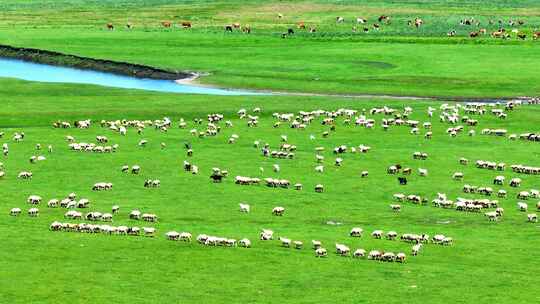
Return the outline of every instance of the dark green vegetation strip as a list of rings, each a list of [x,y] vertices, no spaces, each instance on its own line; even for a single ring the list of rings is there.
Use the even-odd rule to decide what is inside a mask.
[[[86,69],[141,78],[161,79],[176,80],[190,77],[194,75],[193,73],[183,72],[173,72],[142,65],[106,60],[83,57],[74,55],[70,55],[52,51],[29,48],[14,47],[6,45],[0,45],[0,57],[11,58],[38,63],[78,68],[79,69]]]

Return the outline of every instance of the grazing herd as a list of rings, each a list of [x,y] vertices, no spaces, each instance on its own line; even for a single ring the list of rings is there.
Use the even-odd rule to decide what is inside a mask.
[[[379,32],[395,23],[400,31],[410,28],[417,29],[411,33],[421,33],[418,29],[428,26],[422,18],[418,17],[410,19],[393,18],[387,15],[381,15],[372,19],[364,17],[356,17],[352,18],[341,16],[334,17],[335,22],[332,24],[323,22],[307,24],[302,20],[286,24],[282,22],[284,15],[278,12],[274,26],[285,29],[279,34],[283,38],[291,37],[298,31],[314,34],[319,32],[320,28],[335,30],[336,26],[339,30],[343,25],[351,24],[350,29],[352,33],[362,33]],[[449,37],[458,37],[458,33],[465,33],[466,37],[473,38],[488,37],[496,39],[501,39],[505,40],[510,39],[525,40],[529,37],[537,41],[540,37],[540,31],[536,29],[532,31],[525,26],[526,22],[520,19],[518,20],[511,19],[505,20],[501,19],[497,20],[490,19],[486,21],[481,21],[473,17],[462,19],[456,24],[448,24],[452,28],[445,33],[440,34]],[[237,21],[226,24],[221,27],[225,33],[232,33],[237,32],[247,34],[252,33],[252,26],[248,24],[242,24]],[[164,29],[169,30],[173,28],[192,29],[194,26],[193,21],[180,21],[176,22],[167,20],[155,24]],[[107,30],[111,31],[115,30],[114,24],[110,22],[105,25]],[[134,24],[131,22],[127,22],[124,27],[128,30],[134,29]],[[62,123],[58,121],[58,127],[65,127]],[[199,27],[208,27],[203,22]],[[149,25],[144,25],[145,28]]]
[[[303,132],[313,124],[321,124],[326,129],[317,136],[309,133],[309,142],[323,141],[337,134],[338,127],[359,128],[370,130],[379,127],[386,133],[393,129],[404,129],[408,135],[427,143],[435,136],[444,136],[445,132],[435,133],[431,120],[435,111],[440,111],[440,124],[451,125],[450,138],[458,137],[464,128],[460,123],[464,123],[471,128],[478,127],[478,118],[487,113],[508,117],[522,101],[511,101],[498,104],[477,103],[443,104],[437,109],[428,107],[428,121],[413,120],[408,117],[414,112],[411,107],[395,108],[386,106],[378,108],[355,110],[350,109],[302,111],[295,113],[272,113],[271,128],[280,129],[279,144],[274,146],[260,139],[243,147],[264,160],[273,173],[277,175],[287,171],[301,160],[307,159],[315,164],[316,182],[305,188],[303,183],[281,178],[263,177],[265,167],[260,167],[258,171],[243,175],[236,175],[232,183],[239,185],[250,185],[245,190],[250,191],[263,184],[270,188],[279,188],[276,193],[292,188],[297,191],[315,193],[334,192],[333,183],[329,182],[329,189],[319,182],[329,173],[324,167],[328,157],[332,157],[331,163],[336,172],[350,168],[353,162],[349,160],[367,153],[376,154],[384,147],[350,143],[344,141],[325,152],[325,147],[315,143],[315,151],[305,149],[285,134],[287,125],[294,132]],[[506,213],[503,206],[514,197],[512,189],[516,188],[517,211],[529,212],[527,201],[540,198],[540,190],[520,188],[529,184],[529,175],[540,174],[538,167],[483,160],[476,160],[473,167],[467,158],[460,157],[456,165],[463,169],[480,170],[484,173],[495,172],[484,185],[460,184],[470,178],[470,173],[464,174],[462,170],[445,177],[451,185],[458,184],[464,194],[478,197],[457,197],[452,200],[443,192],[438,192],[431,202],[433,207],[441,209],[453,209],[464,214],[483,214],[491,222],[499,222]],[[155,213],[144,213],[135,208],[125,216],[121,216],[119,204],[112,206],[109,213],[102,210],[81,211],[98,205],[85,198],[77,199],[76,193],[70,193],[65,199],[52,198],[46,203],[50,214],[56,208],[66,208],[63,217],[70,222],[53,221],[48,228],[53,231],[58,231],[155,237],[159,226],[171,220],[159,218]],[[195,142],[185,142],[186,157],[191,161],[182,160],[179,172],[188,172],[194,179],[200,168],[191,162],[199,139],[219,136],[224,128],[234,128],[235,124],[244,124],[249,128],[259,127],[261,108],[256,108],[251,116],[245,108],[238,111],[238,122],[224,121],[224,115],[216,113],[208,114],[206,126],[202,118],[194,119],[193,128],[186,133],[187,123],[183,118],[178,123],[178,129]],[[115,133],[123,137],[135,131],[140,136],[148,128],[154,128],[158,134],[165,134],[176,124],[167,117],[158,120],[134,120],[100,121],[101,132],[112,132],[109,136],[101,135],[94,136],[96,143],[75,142],[75,138],[69,135],[64,139],[68,141],[67,150],[101,152],[118,152],[119,145],[101,146],[113,140]],[[414,183],[421,183],[437,175],[437,169],[430,173],[429,164],[432,159],[436,159],[441,156],[423,151],[411,151],[406,158],[410,164],[388,160],[379,173],[398,177],[399,187],[410,188],[407,178],[414,179],[413,172],[417,172],[418,179]],[[412,244],[409,255],[416,256],[426,244],[449,246],[454,244],[453,238],[440,234],[435,235],[406,233],[400,235],[395,231],[373,230],[369,235],[375,240],[401,241]],[[354,249],[339,240],[335,245],[335,255],[387,262],[406,262],[407,253],[378,249]],[[392,216],[399,217],[411,205],[428,205],[430,200],[427,196],[411,193],[395,193],[392,197],[393,202],[385,207]],[[209,247],[221,246],[250,248],[259,246],[248,238],[237,239],[229,237],[200,234],[196,238],[197,243]],[[298,207],[292,202],[284,201],[267,212],[278,220],[298,213]],[[139,164],[124,164],[111,170],[127,180],[147,173]],[[218,187],[218,183],[228,183],[229,170],[214,167],[201,169],[210,172],[210,187]],[[41,195],[33,194],[26,197],[26,202],[30,207],[26,211],[29,217],[38,217],[40,213],[39,207],[44,201]],[[86,129],[89,133],[94,122],[88,119],[72,123],[59,121],[52,126],[66,131],[72,128]],[[280,235],[277,239],[281,247],[302,250],[305,242]],[[192,243],[192,234],[188,232],[167,231],[164,236],[168,240]],[[97,182],[91,188],[95,195],[103,195],[100,191],[117,191],[112,182]],[[243,201],[234,207],[247,217],[259,210],[247,202]],[[246,143],[235,133],[222,140],[223,144],[233,148]],[[320,241],[312,240],[315,257],[328,257],[328,251]],[[144,187],[160,192],[161,180],[144,178]],[[140,227],[133,225],[111,225],[122,220],[143,221],[156,227]],[[273,230],[263,229],[259,234],[258,240],[262,242],[275,240]],[[150,140],[138,139],[133,148],[143,151],[152,145]],[[507,130],[486,128],[480,133],[503,136],[507,135]],[[353,227],[348,234],[350,238],[363,238],[364,230],[359,227]],[[25,141],[24,132],[14,134],[12,139],[15,144]],[[18,218],[23,212],[21,207],[13,207],[8,214]],[[373,178],[367,170],[358,170],[358,177],[369,180]],[[20,179],[32,179],[32,172],[22,171],[16,176]],[[527,222],[537,223],[536,213],[527,213]],[[530,133],[518,137],[528,139],[524,143],[534,145],[530,138],[537,133]],[[29,161],[32,165],[46,157],[32,156]],[[5,177],[7,170],[0,162],[1,178]],[[513,176],[504,176],[509,167]],[[171,187],[171,182],[167,180],[163,187]],[[267,164],[283,158],[281,163]],[[50,158],[55,157],[50,146]],[[540,211],[540,201],[534,206]],[[109,155],[113,158],[123,152]],[[468,115],[478,115],[474,120]],[[315,195],[324,199],[324,194]],[[36,150],[42,149],[38,143]],[[502,189],[506,184],[510,189]]]

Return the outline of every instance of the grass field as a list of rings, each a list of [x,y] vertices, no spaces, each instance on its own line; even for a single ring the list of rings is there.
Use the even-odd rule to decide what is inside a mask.
[[[269,2],[111,1],[90,2],[84,6],[78,1],[10,1],[1,4],[5,7],[0,16],[0,43],[18,46],[41,48],[85,56],[140,63],[174,69],[207,72],[212,74],[199,80],[204,83],[227,87],[264,89],[281,91],[356,94],[383,94],[433,96],[493,97],[533,95],[539,91],[538,74],[533,63],[538,61],[538,42],[531,39],[531,32],[540,25],[537,12],[540,8],[532,2],[520,1],[492,1],[488,4],[468,1],[378,2],[367,1],[353,2],[296,2],[292,4]],[[505,41],[488,37],[470,39],[467,34],[479,27],[458,25],[459,19],[476,17],[490,32],[498,28],[499,24],[489,25],[487,20],[522,20],[526,23],[518,28],[530,36],[524,42],[513,38]],[[368,34],[351,32],[353,18],[360,15],[372,21],[381,14],[392,15],[392,23]],[[318,27],[318,32],[312,35],[298,29],[296,35],[287,39],[280,39],[280,33],[295,25],[300,19]],[[224,33],[223,26],[232,22],[251,25],[254,31],[251,35]],[[191,20],[194,27],[188,31],[180,28],[164,29],[159,24],[165,20],[175,21]],[[419,29],[407,26],[406,21],[418,16],[425,20],[425,25]],[[448,38],[445,34],[451,29],[458,30],[458,37]],[[113,31],[107,31],[104,25],[111,21],[118,27]],[[347,18],[345,24],[335,24],[337,15]],[[129,31],[123,27],[128,22],[134,23],[134,29]],[[284,14],[283,19],[276,19],[279,12]]]
[[[474,168],[474,160],[485,160],[540,167],[540,149],[537,143],[479,134],[483,128],[505,128],[511,133],[539,132],[540,106],[532,105],[518,107],[504,120],[490,114],[469,116],[480,121],[477,127],[467,127],[454,139],[445,133],[450,124],[439,122],[440,106],[445,99],[429,101],[364,98],[281,96],[216,96],[168,94],[82,85],[37,83],[0,78],[0,142],[9,144],[9,157],[0,156],[7,175],[0,180],[0,233],[3,245],[0,251],[0,303],[303,303],[326,302],[353,303],[538,303],[540,227],[516,209],[518,191],[540,188],[540,177]],[[536,67],[539,46],[536,41],[496,40],[486,37],[474,40],[465,37],[469,29],[459,29],[460,37],[446,38],[446,32],[462,18],[527,20],[523,30],[530,34],[540,22],[540,6],[533,0],[513,1],[318,1],[286,3],[279,1],[179,1],[167,0],[39,1],[5,0],[0,3],[0,44],[47,49],[98,58],[140,63],[171,69],[211,72],[200,82],[225,87],[331,94],[385,94],[460,97],[491,97],[537,95],[540,84]],[[341,116],[327,139],[321,134],[331,129],[318,118],[304,130],[291,129],[286,122],[274,129],[273,113],[296,113],[300,111],[350,109],[361,111],[385,105],[400,110],[409,105],[414,111],[409,118],[433,124],[431,141],[409,132],[411,128],[394,126],[382,131],[383,114],[367,115],[377,121],[373,130],[344,124]],[[64,210],[45,207],[50,198],[63,198],[72,192],[91,200],[89,211],[109,212],[112,205],[122,206],[112,224],[158,228],[155,238],[48,231],[51,222],[63,219]],[[489,222],[483,214],[404,203],[400,214],[390,211],[393,193],[417,194],[432,200],[441,191],[451,199],[483,197],[461,192],[464,183],[508,190],[508,198],[498,200],[505,213],[499,222]],[[399,241],[375,240],[368,235],[376,229],[409,233],[443,234],[454,238],[454,246],[425,245],[417,257],[410,256],[412,244]],[[165,232],[172,230],[252,240],[252,248],[209,247],[165,240]],[[125,137],[99,126],[101,119],[162,119],[165,115],[175,122],[166,134],[147,127],[141,136],[132,128]],[[407,253],[407,263],[386,263],[335,255],[335,242],[358,248]],[[394,22],[380,33],[352,34],[350,22],[336,26],[335,16],[373,18],[382,14],[391,14]],[[112,154],[70,152],[65,136],[72,135],[78,141],[95,142],[96,135],[104,135],[120,149]],[[304,184],[303,190],[234,185],[234,175],[283,178]],[[235,126],[222,129],[217,137],[195,138],[189,129],[205,130],[206,122],[197,126],[192,120],[211,113],[221,113]],[[277,150],[282,134],[299,147],[294,160],[266,158],[252,144],[257,139]],[[258,241],[258,233],[264,228],[305,244],[302,250],[282,248],[279,241]],[[318,26],[318,35],[299,34],[283,40],[278,35],[300,19]],[[332,148],[344,144],[350,147],[365,144],[373,148],[366,154],[343,153],[343,166],[335,168]],[[400,187],[395,176],[386,174],[387,166],[397,163],[413,168],[408,185]],[[260,126],[251,129],[236,114],[241,107],[250,110],[261,106]],[[53,121],[92,119],[91,129],[53,129]],[[129,211],[136,208],[159,215],[159,223],[151,224],[127,219]],[[236,21],[253,25],[252,35],[222,33],[224,24]],[[164,30],[158,25],[162,20],[193,20],[195,28]],[[28,195],[43,196],[38,218],[26,216]],[[494,186],[492,181],[496,175],[523,178],[522,187]],[[325,147],[325,173],[315,173],[315,147]],[[228,170],[231,176],[218,185],[209,180],[213,166]],[[316,258],[310,244],[312,239],[321,240],[330,253],[327,258]],[[399,24],[418,15],[427,22],[420,32]],[[185,159],[200,167],[198,176],[184,172],[181,165]],[[112,191],[95,192],[90,189],[95,182],[113,182]],[[120,168],[124,165],[141,165],[141,175],[122,174]],[[147,189],[142,186],[146,178],[162,180],[159,189]],[[353,226],[365,229],[362,239],[347,236]],[[31,171],[35,177],[27,182],[16,178],[20,171]],[[271,215],[272,208],[279,205],[287,208],[283,218]],[[240,213],[238,204],[245,201],[252,205],[250,214]],[[414,151],[428,152],[428,160],[412,160]],[[43,155],[48,159],[33,165],[28,161],[31,155]],[[8,215],[11,207],[23,208],[23,214],[15,218]],[[456,170],[465,173],[464,181],[454,181],[451,177]],[[23,130],[25,140],[17,144],[10,138]],[[194,157],[187,157],[184,142],[193,144]],[[236,144],[226,144],[232,133],[240,135]],[[428,177],[418,177],[417,168],[428,168]],[[315,184],[325,184],[325,193],[314,193]],[[528,213],[533,213],[538,199],[530,199]],[[118,24],[114,32],[104,29],[107,22]],[[129,32],[121,26],[128,21],[136,26]],[[472,162],[466,167],[457,162],[463,156]],[[186,129],[177,128],[181,118],[189,122]],[[432,119],[427,116],[428,106],[437,109]],[[149,141],[144,149],[136,145],[142,138]],[[272,172],[273,164],[280,164],[281,173]],[[369,170],[369,178],[359,177],[362,170]],[[275,19],[279,12],[285,14],[281,22]],[[473,128],[478,135],[466,136]],[[45,148],[36,152],[38,142]]]
[[[46,199],[65,196],[72,191],[92,201],[91,210],[106,211],[115,203],[123,208],[113,224],[142,225],[127,219],[127,212],[135,208],[160,215],[157,239],[95,235],[47,231],[48,223],[62,219],[63,210],[42,207],[40,218],[4,216],[0,226],[5,248],[2,252],[2,276],[18,284],[2,284],[2,302],[19,303],[75,300],[79,302],[190,302],[203,297],[206,302],[312,302],[330,299],[342,302],[415,302],[418,297],[430,302],[488,302],[495,296],[498,302],[515,303],[535,298],[534,286],[539,283],[535,271],[539,265],[534,253],[538,246],[538,225],[526,223],[526,215],[515,210],[515,191],[509,189],[509,198],[500,201],[507,213],[500,223],[490,223],[481,215],[407,204],[399,215],[388,210],[394,192],[415,193],[431,198],[438,192],[445,192],[452,198],[459,196],[472,197],[460,192],[463,184],[490,185],[495,172],[460,166],[457,161],[461,157],[537,165],[539,156],[537,144],[484,136],[469,137],[463,134],[453,139],[443,133],[447,126],[434,121],[434,138],[430,140],[408,134],[408,128],[396,127],[385,133],[378,127],[374,130],[338,124],[337,131],[325,140],[319,136],[327,128],[315,122],[304,131],[273,127],[272,112],[346,108],[360,109],[380,105],[382,101],[357,101],[327,98],[178,96],[66,85],[46,85],[3,80],[5,89],[0,92],[4,104],[0,113],[7,139],[15,131],[24,130],[27,139],[20,144],[10,143],[10,156],[3,159],[8,175],[1,181],[3,214],[16,205],[25,208],[27,195],[38,194]],[[279,235],[301,240],[321,239],[331,251],[335,242],[343,242],[351,246],[409,252],[410,245],[399,241],[373,240],[368,236],[356,240],[346,236],[352,226],[362,226],[368,233],[375,229],[431,234],[442,233],[455,238],[455,246],[427,245],[418,257],[412,257],[403,265],[342,258],[332,254],[325,260],[316,259],[310,249],[299,250],[280,248],[278,240],[268,243],[256,241],[258,230],[270,227]],[[211,112],[223,112],[235,125],[215,138],[195,139],[189,133],[192,123],[185,129],[172,128],[166,135],[149,128],[139,137],[133,129],[125,138],[96,126],[88,130],[53,130],[49,123],[58,119],[116,119],[125,117],[154,119],[168,114],[176,123],[181,117],[189,121]],[[265,176],[278,176],[306,185],[303,191],[235,185],[230,178],[220,185],[209,181],[210,167],[228,168],[232,175],[259,176],[259,166],[266,168]],[[173,243],[164,239],[163,233],[171,229],[253,239],[252,249],[213,248]],[[538,107],[523,107],[511,113],[507,121],[488,116],[480,118],[480,128],[506,128],[515,133],[530,131],[539,121]],[[93,154],[70,152],[64,139],[66,135],[75,136],[78,141],[92,141],[98,133],[121,145],[117,154]],[[297,160],[266,159],[251,145],[255,139],[277,146],[283,133],[298,147]],[[431,171],[428,177],[411,176],[409,186],[399,186],[395,178],[385,173],[387,165],[396,162],[415,168],[424,167]],[[333,168],[330,150],[340,144],[354,145],[365,144],[373,148],[368,154],[345,154],[343,168]],[[249,128],[233,114],[242,107],[250,108],[263,107],[259,128]],[[198,176],[182,172],[181,164],[186,157],[183,142],[192,142],[195,153],[191,161],[202,169]],[[44,162],[32,165],[27,161],[37,143],[54,145],[54,151]],[[315,146],[326,146],[325,174],[313,174]],[[426,108],[437,103],[407,102],[415,111],[411,118],[427,121]],[[119,173],[123,164],[138,164],[143,168],[140,177]],[[99,181],[111,181],[115,186],[111,192],[92,192],[89,187]],[[161,189],[144,189],[142,184],[145,178],[159,178],[163,183]],[[281,204],[288,209],[283,219],[271,216],[271,208]],[[30,169],[35,177],[29,183],[16,179],[16,173]],[[524,176],[523,190],[539,186],[538,177]],[[249,201],[253,211],[248,215],[238,212],[238,202]],[[412,160],[411,153],[418,150],[430,153],[427,161]],[[451,181],[453,171],[465,172],[464,182]],[[312,189],[317,182],[326,185],[326,193],[316,194]],[[229,145],[225,142],[232,133],[241,135],[237,144]],[[277,162],[283,167],[279,175],[271,173],[271,166]],[[142,138],[149,140],[149,147],[139,148],[136,144]],[[404,102],[383,101],[386,105],[401,108]],[[369,169],[370,177],[360,180],[359,173]],[[309,133],[318,136],[316,141],[308,140]],[[339,226],[327,225],[328,221],[342,222]],[[160,141],[167,144],[165,151],[159,148]],[[504,172],[507,178],[518,175]]]

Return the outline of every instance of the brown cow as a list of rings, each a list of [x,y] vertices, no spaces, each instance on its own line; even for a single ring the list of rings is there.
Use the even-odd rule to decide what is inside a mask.
[[[506,29],[500,29],[500,30],[492,32],[491,36],[494,38],[500,38],[504,36],[505,30]]]
[[[301,21],[297,23],[297,27],[300,29],[306,29],[306,27],[303,21]]]
[[[114,25],[111,23],[107,23],[107,25],[106,25],[108,30],[114,30]]]
[[[479,36],[479,33],[477,32],[473,32],[475,31],[471,32],[470,31],[469,35],[471,38],[475,38]]]
[[[169,21],[165,21],[161,22],[161,25],[165,28],[170,28],[172,25],[173,24]]]
[[[383,21],[387,23],[389,23],[390,19],[390,17],[385,15],[382,15],[378,17],[378,22],[383,22]]]
[[[192,23],[188,21],[183,21],[181,24],[182,27],[185,28],[190,28],[192,27]]]
[[[533,35],[533,39],[536,40],[539,38],[540,38],[540,32],[535,32]]]

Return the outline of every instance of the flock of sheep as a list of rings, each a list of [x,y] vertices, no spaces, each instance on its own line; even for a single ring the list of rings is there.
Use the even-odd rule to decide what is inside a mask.
[[[393,128],[408,128],[412,137],[424,134],[425,140],[431,140],[434,135],[431,121],[422,122],[408,118],[414,111],[409,106],[400,109],[385,106],[359,111],[350,109],[303,111],[296,113],[276,113],[272,114],[274,129],[282,128],[287,125],[291,129],[305,130],[312,124],[318,122],[330,129],[321,133],[321,138],[328,138],[341,120],[342,125],[373,130],[377,125],[377,116],[384,116],[379,119],[381,129],[386,132]],[[63,199],[50,199],[47,204],[48,209],[65,208],[64,218],[72,222],[53,221],[48,228],[53,231],[61,231],[126,235],[155,237],[157,231],[156,227],[114,226],[110,224],[118,215],[120,206],[114,205],[109,212],[90,211],[84,214],[77,209],[90,208],[90,200],[83,198],[77,200],[74,192]],[[459,136],[465,128],[460,123],[476,128],[479,119],[471,119],[469,115],[483,116],[489,113],[505,120],[515,107],[521,105],[521,100],[501,104],[473,103],[449,105],[444,103],[438,108],[428,107],[426,116],[431,119],[436,111],[440,112],[439,123],[450,125],[446,132],[451,138]],[[491,221],[498,221],[505,213],[499,201],[486,198],[458,198],[450,200],[445,193],[438,193],[436,198],[432,200],[432,206],[440,208],[452,208],[459,211],[475,212],[489,210],[483,214]],[[100,121],[102,132],[112,132],[126,137],[130,129],[135,129],[140,136],[147,127],[165,133],[173,126],[173,121],[167,117],[160,120],[132,120]],[[370,235],[375,239],[400,240],[413,243],[410,254],[415,256],[425,244],[453,245],[453,239],[438,233],[431,238],[426,234],[404,234],[400,236],[394,231],[374,230]],[[368,251],[361,247],[353,251],[345,244],[337,242],[335,248],[336,255],[392,262],[405,262],[406,254],[375,249]],[[280,146],[273,150],[269,144],[257,139],[252,145],[267,160],[282,158],[294,162],[298,157],[294,154],[302,148],[291,142],[287,135],[280,135]],[[233,128],[232,120],[223,121],[225,115],[213,113],[208,115],[206,125],[203,119],[195,119],[194,128],[188,131],[189,136],[200,138],[219,135],[222,128]],[[102,146],[110,141],[107,136],[97,135],[95,143],[76,142],[73,136],[66,136],[67,150],[78,151],[117,153],[119,145]],[[287,189],[291,187],[298,191],[305,191],[302,183],[293,183],[286,179],[250,177],[238,175],[234,179],[234,184],[257,186],[263,181],[267,187]],[[227,237],[200,234],[195,238],[198,243],[207,246],[218,246],[251,248],[254,244],[247,238],[238,240]],[[334,167],[346,166],[344,159],[345,154],[368,153],[373,147],[364,144],[352,146],[341,144],[332,149]],[[400,185],[406,185],[408,176],[415,172],[422,178],[429,178],[428,169],[420,167],[416,170],[396,163],[388,165],[386,172],[389,176],[397,176]],[[390,204],[391,211],[398,213],[403,210],[402,202],[410,202],[416,205],[427,205],[428,199],[419,195],[397,193],[392,196],[397,203]],[[245,109],[238,110],[238,119],[250,128],[258,128],[261,109],[257,108],[250,113]],[[531,189],[517,192],[518,211],[528,212],[527,199],[540,199],[540,190]],[[314,174],[325,174],[325,147],[317,146],[314,152]],[[463,193],[491,197],[495,192],[492,186],[475,186],[463,184]],[[89,129],[94,124],[90,119],[72,123],[63,121],[54,122],[53,127],[67,129],[72,128]],[[504,172],[507,167],[505,163],[481,160],[476,160],[475,168]],[[138,210],[132,210],[126,219],[156,223],[159,217],[152,213],[142,213]],[[38,195],[30,195],[27,199],[29,216],[37,218],[42,198]],[[540,174],[540,168],[513,163],[510,167],[515,174],[532,175]],[[170,231],[164,234],[167,240],[192,242],[192,233]],[[210,180],[219,184],[229,176],[229,171],[218,168],[205,168],[211,172]],[[304,242],[279,236],[281,247],[303,249]],[[142,171],[141,166],[124,164],[120,169],[121,173],[137,175]],[[315,257],[325,257],[328,253],[320,241],[312,240]],[[508,136],[509,140],[521,139],[531,141],[537,141],[538,136],[534,132],[518,135],[512,134]],[[94,191],[111,191],[114,185],[109,182],[97,182],[90,188]],[[183,170],[194,174],[199,174],[199,166],[184,159]],[[259,235],[260,242],[274,240],[274,231],[265,228]],[[428,152],[414,151],[412,155],[413,162],[423,162],[429,158]],[[483,129],[480,134],[507,136],[507,131],[503,129]],[[508,187],[521,188],[524,176],[509,178]],[[145,179],[144,188],[160,188],[160,179]],[[508,178],[498,174],[492,179],[493,186],[503,186]],[[271,211],[272,216],[285,216],[286,207],[276,206]],[[12,138],[14,145],[25,140],[25,134],[16,132]],[[227,146],[238,144],[241,136],[234,134],[226,141]],[[252,208],[246,201],[239,204],[240,212],[249,214]],[[363,229],[355,226],[350,232],[350,237],[362,237]],[[459,183],[466,176],[461,172],[455,172],[449,179]],[[16,176],[21,179],[31,179],[34,175],[29,171],[21,171]],[[46,160],[45,156],[31,156],[30,167],[38,162]],[[507,199],[507,190],[499,189],[496,193],[499,200]],[[186,157],[192,157],[194,152],[191,144],[185,143]],[[317,184],[312,188],[315,193],[325,192],[324,184]],[[11,216],[20,216],[23,208],[15,207],[10,210]],[[138,143],[139,150],[145,148],[149,140],[141,139]],[[537,214],[529,213],[526,221],[537,222]],[[5,166],[0,162],[0,179],[6,177]],[[189,125],[182,118],[176,127],[186,129]],[[469,166],[469,160],[461,157],[458,162],[462,166]],[[275,163],[272,167],[273,173],[280,173],[281,167]],[[82,220],[93,222],[109,222],[106,224],[89,224],[75,221]],[[9,145],[4,142],[3,147],[5,158],[9,153]],[[367,179],[370,171],[362,170],[359,176]],[[472,129],[467,136],[476,136]],[[312,134],[308,137],[313,141],[317,137]],[[49,144],[48,151],[52,154],[53,147]],[[259,174],[266,174],[261,166]],[[166,144],[160,143],[161,148],[165,150]],[[540,211],[540,201],[535,207]],[[36,150],[42,149],[38,143]]]

